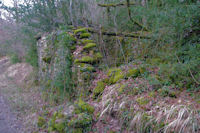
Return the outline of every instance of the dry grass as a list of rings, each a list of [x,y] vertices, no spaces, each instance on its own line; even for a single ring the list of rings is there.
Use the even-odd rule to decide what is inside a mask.
[[[173,132],[178,133],[199,133],[200,131],[200,115],[198,111],[191,109],[188,107],[184,105],[171,105],[173,106],[161,108],[159,112],[156,113],[159,115],[155,116],[151,115],[151,111],[144,113],[140,112],[135,115],[130,124],[130,130],[134,131],[138,133],[153,132],[157,132],[169,133]]]

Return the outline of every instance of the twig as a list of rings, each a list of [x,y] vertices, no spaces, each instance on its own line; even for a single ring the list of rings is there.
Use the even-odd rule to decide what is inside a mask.
[[[200,84],[195,78],[191,71],[191,69],[187,66],[188,69],[193,80],[199,85]],[[179,63],[180,64],[182,64],[179,58],[176,54],[175,52],[175,56],[176,56]]]

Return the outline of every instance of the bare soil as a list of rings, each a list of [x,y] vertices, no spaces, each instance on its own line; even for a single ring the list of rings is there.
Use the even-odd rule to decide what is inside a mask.
[[[6,87],[7,87],[7,83],[6,78],[4,78],[3,74],[8,66],[10,65],[9,60],[9,59],[5,57],[6,58],[1,59],[0,62],[0,133],[20,133],[20,128],[21,130],[20,123],[18,121],[16,116],[12,112],[10,108],[10,106],[6,100],[7,99],[3,96],[2,89]]]

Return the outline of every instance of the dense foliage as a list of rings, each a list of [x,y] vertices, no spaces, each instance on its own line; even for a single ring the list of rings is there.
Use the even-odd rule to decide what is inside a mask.
[[[164,1],[160,0],[154,1],[153,0],[147,1],[128,1],[115,0],[109,1],[99,0],[95,1],[89,0],[85,0],[81,1],[77,0],[74,1],[70,0],[40,0],[36,1],[32,0],[33,1],[25,1],[22,3],[15,2],[14,7],[8,7],[4,5],[0,5],[3,9],[10,13],[17,23],[20,23],[32,30],[39,31],[51,31],[62,25],[67,25],[92,27],[99,30],[100,34],[105,29],[110,29],[107,31],[116,33],[125,32],[129,33],[138,31],[143,34],[147,34],[151,36],[149,39],[143,39],[135,40],[130,37],[123,37],[123,35],[117,38],[109,36],[100,36],[98,40],[100,44],[99,47],[105,58],[104,63],[110,66],[118,65],[130,62],[138,59],[153,62],[155,57],[157,61],[157,64],[160,68],[160,72],[165,80],[168,76],[170,78],[163,84],[172,83],[187,84],[187,87],[192,88],[196,88],[199,83],[199,72],[195,70],[199,69],[199,46],[200,40],[199,41],[200,32],[199,34],[200,21],[199,23],[200,12],[199,8],[200,4],[198,1],[190,0],[185,1],[173,0],[168,0]],[[35,48],[31,45],[30,55],[34,55]],[[37,60],[33,59],[31,64]],[[114,45],[115,49],[111,50]],[[160,67],[158,63],[162,63]]]

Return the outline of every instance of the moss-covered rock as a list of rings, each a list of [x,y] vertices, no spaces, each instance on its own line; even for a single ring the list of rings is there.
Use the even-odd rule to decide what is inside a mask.
[[[106,85],[105,84],[103,81],[99,81],[98,83],[97,81],[97,86],[96,87],[93,91],[93,97],[94,99],[101,94],[104,90]]]
[[[93,57],[87,56],[85,56],[80,59],[76,59],[74,62],[77,64],[78,63],[87,63],[91,64],[95,62],[95,59]]]
[[[137,98],[136,101],[139,105],[145,105],[149,103],[149,100],[144,98],[145,97],[139,97],[141,98]]]
[[[94,56],[95,59],[98,60],[102,59],[103,57],[101,53],[99,52],[97,52]]]
[[[56,131],[60,133],[64,133],[64,130],[66,125],[64,121],[65,121],[65,117],[62,113],[58,112],[55,112],[52,116],[48,123],[48,131],[51,132]]]
[[[80,71],[83,72],[94,72],[95,70],[95,69],[92,65],[88,64],[81,63],[83,64],[85,64],[80,66]]]
[[[86,44],[83,48],[85,50],[92,49],[90,48],[96,47],[96,44],[94,43],[90,43]]]
[[[75,109],[75,113],[78,114],[84,112],[86,112],[90,114],[94,114],[92,113],[95,111],[94,107],[89,104],[85,102],[81,99],[80,98],[77,104],[76,102],[77,107]]]
[[[125,77],[127,78],[130,77],[136,78],[137,77],[140,75],[140,69],[134,69],[136,68],[128,70],[128,72],[127,72]]]
[[[91,36],[91,34],[89,33],[82,33],[80,36],[81,39],[86,38],[92,37]]]
[[[107,75],[109,78],[109,84],[113,84],[119,81],[119,80],[124,78],[125,77],[121,69],[119,68],[111,68],[113,69],[109,69],[109,70],[107,74]]]
[[[87,32],[87,28],[82,28],[74,30],[74,34],[82,33],[86,33]]]
[[[72,118],[68,124],[69,127],[80,128],[85,128],[91,125],[92,121],[92,116],[86,113],[81,113],[76,116]]]
[[[94,41],[93,40],[85,39],[81,41],[83,44],[93,43]]]

